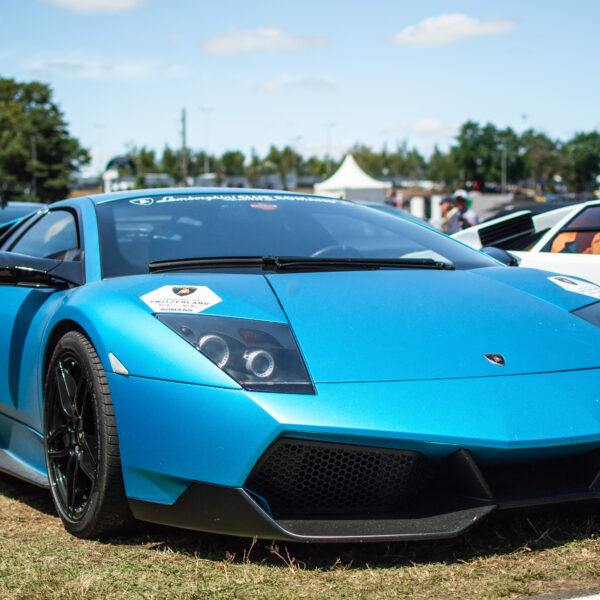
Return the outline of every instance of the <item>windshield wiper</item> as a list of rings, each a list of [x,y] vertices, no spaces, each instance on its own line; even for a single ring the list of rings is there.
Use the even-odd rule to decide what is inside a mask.
[[[455,268],[453,264],[429,258],[397,258],[391,259],[369,258],[331,258],[313,257],[246,256],[242,257],[214,257],[178,259],[150,262],[149,267],[150,273],[202,268],[260,268],[264,270],[277,272],[292,271],[324,271],[347,270],[377,270],[383,268],[398,269],[396,268],[451,270]]]
[[[392,259],[374,258],[333,258],[311,257],[262,257],[272,261],[274,271],[333,270],[377,270],[383,268],[442,269],[455,269],[452,264],[428,258],[396,258]]]

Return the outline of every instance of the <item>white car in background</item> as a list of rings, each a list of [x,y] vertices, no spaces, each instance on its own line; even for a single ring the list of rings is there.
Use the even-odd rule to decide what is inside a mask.
[[[492,246],[508,251],[516,257],[520,266],[543,269],[586,279],[600,285],[600,200],[569,205],[535,215],[529,210],[518,211],[483,223],[477,226],[455,233],[452,237],[476,249]]]

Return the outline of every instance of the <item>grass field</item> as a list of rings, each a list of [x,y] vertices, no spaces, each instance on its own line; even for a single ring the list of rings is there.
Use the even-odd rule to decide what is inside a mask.
[[[292,598],[440,598],[488,599],[497,598],[516,598],[600,587],[600,520],[597,508],[591,507],[524,515],[506,514],[490,519],[480,528],[456,540],[411,543],[322,545],[287,544],[197,533],[171,528],[143,525],[131,535],[102,542],[77,539],[67,534],[55,514],[47,492],[0,474],[0,599],[95,599]]]

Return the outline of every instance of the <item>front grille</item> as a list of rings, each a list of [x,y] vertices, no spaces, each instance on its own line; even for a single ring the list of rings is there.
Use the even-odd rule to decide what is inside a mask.
[[[269,448],[254,468],[245,485],[246,489],[264,498],[275,516],[340,515],[364,515],[376,513],[393,513],[417,494],[433,478],[433,468],[429,460],[422,454],[408,451],[290,439],[281,439]]]

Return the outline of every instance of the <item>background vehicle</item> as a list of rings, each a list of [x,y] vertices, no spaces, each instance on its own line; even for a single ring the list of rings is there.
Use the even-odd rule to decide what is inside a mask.
[[[456,233],[452,237],[476,249],[486,246],[495,246],[508,250],[517,257],[521,266],[550,270],[600,283],[600,200],[568,205],[554,210],[535,215],[528,211],[521,211],[483,223],[475,227]]]
[[[2,224],[22,217],[30,213],[38,210],[43,207],[39,203],[21,202],[14,201],[16,202],[9,202],[3,206],[0,205],[0,224]]]

